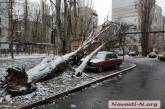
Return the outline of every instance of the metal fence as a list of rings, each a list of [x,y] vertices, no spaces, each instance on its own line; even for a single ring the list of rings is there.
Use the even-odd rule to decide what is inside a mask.
[[[51,54],[49,53],[54,53],[58,54],[58,49],[53,47],[55,46],[54,45],[49,43],[26,43],[18,42],[14,42],[13,45],[13,50],[14,54],[27,54],[42,53],[46,53]],[[0,48],[0,54],[1,58],[3,56],[8,56],[10,53],[9,45],[10,47],[10,42],[0,42],[1,47]],[[2,46],[5,45],[5,47]]]

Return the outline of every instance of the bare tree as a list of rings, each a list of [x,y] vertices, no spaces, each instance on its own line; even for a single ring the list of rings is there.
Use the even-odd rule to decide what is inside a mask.
[[[74,13],[74,32],[75,38],[77,35],[77,30],[78,24],[77,26],[78,22],[78,7],[77,9],[78,5],[78,1],[76,0],[73,1],[74,7],[73,5],[74,9],[73,7]]]
[[[77,36],[80,37],[87,37],[92,30],[91,29],[93,13],[92,12],[92,3],[88,1],[84,2],[83,0],[66,0],[60,1],[62,0],[56,0],[56,2],[52,0],[50,0],[51,5],[49,6],[53,7],[51,6],[55,7],[51,9],[51,13],[53,13],[51,16],[53,17],[51,23],[47,23],[50,28],[56,33],[55,36],[58,40],[59,38],[60,51],[63,54],[70,51],[71,49],[71,43],[72,39]],[[53,23],[55,20],[55,24]]]
[[[16,9],[16,7],[15,9],[16,5],[20,4],[17,0],[17,2],[14,0],[8,0],[4,2],[0,2],[5,5],[4,6],[3,9],[2,7],[0,11],[3,16],[4,14],[3,20],[0,25],[4,28],[7,34],[4,35],[8,35],[4,37],[8,37],[9,43],[9,50],[12,60],[14,57],[14,41],[16,40],[15,33],[16,35],[17,26],[18,22],[20,18],[19,19],[20,15],[18,14],[20,10],[21,9]]]
[[[40,18],[41,14],[40,10],[35,10],[33,21],[32,28],[32,35],[33,39],[32,40],[33,42],[37,42],[39,35],[39,33],[40,29],[39,31],[40,22]]]
[[[61,0],[56,0],[56,6],[55,4],[56,10],[56,37],[60,38],[61,42],[62,41],[64,40],[62,36],[62,32],[61,19]],[[61,47],[61,50],[59,50],[63,53],[66,52],[62,49],[65,47]],[[62,45],[63,45],[63,44],[62,43]]]
[[[14,17],[13,19],[13,14],[14,0],[9,0],[8,9],[8,15],[9,19],[8,17],[9,23],[9,29],[8,27],[9,32],[9,36],[10,42],[9,47],[11,55],[12,60],[14,57],[13,42],[14,44],[14,33],[16,25],[16,23],[14,19],[13,21]]]
[[[118,39],[119,37],[118,41],[119,39],[119,45],[122,49],[123,53],[123,62],[124,60],[125,50],[126,44],[126,40],[127,34],[124,33],[130,32],[129,31],[133,25],[130,25],[122,22],[121,25],[119,32],[118,36],[119,35]]]
[[[24,39],[24,42],[26,42],[28,37],[28,32],[27,34],[28,30],[28,1],[26,0],[24,2],[24,22],[23,20],[24,27],[24,31],[23,35]]]
[[[142,50],[142,55],[145,56],[147,55],[148,51],[148,44],[150,33],[148,32],[150,32],[153,19],[154,12],[153,11],[153,10],[155,6],[155,0],[138,0],[137,6],[138,10],[139,17],[140,23],[140,28],[143,33],[142,34],[141,40]]]

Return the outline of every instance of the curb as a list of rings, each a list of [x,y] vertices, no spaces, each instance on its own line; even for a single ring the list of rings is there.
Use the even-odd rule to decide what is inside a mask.
[[[21,109],[30,109],[34,107],[40,106],[49,102],[55,99],[58,99],[59,98],[67,95],[81,90],[92,85],[93,84],[97,84],[95,83],[101,82],[105,80],[111,78],[109,77],[113,77],[119,74],[130,70],[136,67],[136,64],[133,64],[133,66],[122,70],[120,71],[118,71],[116,72],[103,77],[101,77],[95,80],[88,82],[85,83],[79,86],[75,87],[75,88],[59,94],[46,99],[41,101],[39,101],[35,103],[22,107],[18,108]]]

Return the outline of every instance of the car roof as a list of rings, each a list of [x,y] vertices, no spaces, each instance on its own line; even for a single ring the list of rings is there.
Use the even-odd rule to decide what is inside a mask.
[[[115,54],[113,52],[105,51],[101,51],[97,53],[109,54]]]

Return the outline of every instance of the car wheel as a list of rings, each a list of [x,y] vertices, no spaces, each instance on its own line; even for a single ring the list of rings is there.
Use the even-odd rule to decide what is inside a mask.
[[[102,72],[103,70],[103,66],[99,66],[98,69],[99,72]]]

